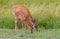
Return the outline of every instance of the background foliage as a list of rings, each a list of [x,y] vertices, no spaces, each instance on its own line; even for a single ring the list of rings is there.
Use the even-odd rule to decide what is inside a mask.
[[[60,28],[60,0],[0,0],[0,28],[8,28],[13,29],[14,27],[14,18],[12,8],[13,5],[20,4],[25,5],[29,10],[34,18],[36,18],[36,20],[38,27],[43,28],[47,28],[45,29],[52,28]],[[21,28],[21,21],[19,24],[19,28]]]

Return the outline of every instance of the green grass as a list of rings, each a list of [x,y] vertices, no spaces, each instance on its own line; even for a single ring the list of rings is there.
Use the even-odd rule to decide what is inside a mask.
[[[37,25],[40,27],[43,27],[48,29],[51,28],[60,28],[60,0],[25,0],[27,1],[23,0],[7,0],[3,1],[5,0],[0,0],[0,28],[10,28],[10,29],[14,28],[14,18],[12,8],[13,5],[17,4],[21,4],[27,7],[31,13],[31,15],[34,17],[32,18],[36,18]],[[19,23],[19,27],[21,28],[21,23]]]
[[[0,39],[60,39],[60,0],[0,0]],[[16,33],[14,30],[14,18],[13,13],[12,6],[16,4],[21,4],[27,7],[29,10],[33,18],[36,18],[36,22],[38,27],[39,27],[39,31],[33,31],[32,35],[31,33],[30,33],[26,30],[25,29],[23,33],[21,29],[18,29],[20,30]],[[21,28],[21,21],[19,24],[19,28]],[[40,30],[40,28],[41,28],[41,29]],[[44,28],[45,28],[45,29],[44,30]]]
[[[33,33],[32,34],[25,30],[23,33],[20,28],[19,31],[17,33],[13,31],[15,30],[13,29],[0,29],[0,39],[60,39],[60,29],[50,29],[46,30],[44,29],[40,29],[40,31],[33,31]]]

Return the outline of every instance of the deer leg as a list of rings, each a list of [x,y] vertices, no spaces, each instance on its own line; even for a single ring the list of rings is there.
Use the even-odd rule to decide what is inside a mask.
[[[33,29],[33,28],[30,23],[31,22],[27,21],[26,24],[30,32],[31,34]]]
[[[32,33],[32,27],[28,24],[27,23],[28,30],[29,28],[30,33]]]
[[[18,32],[18,19],[15,19],[15,32]]]
[[[24,21],[22,21],[22,31],[24,31]]]

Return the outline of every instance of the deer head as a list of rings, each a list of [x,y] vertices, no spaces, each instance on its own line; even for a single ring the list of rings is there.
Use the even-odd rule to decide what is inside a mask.
[[[37,28],[36,19],[34,18],[33,17],[32,22],[33,29],[37,30]]]

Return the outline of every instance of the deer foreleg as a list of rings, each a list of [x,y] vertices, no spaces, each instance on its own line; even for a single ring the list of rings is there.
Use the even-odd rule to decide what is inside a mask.
[[[22,21],[22,31],[24,31],[24,21]]]

